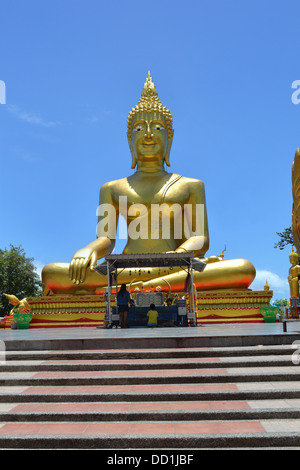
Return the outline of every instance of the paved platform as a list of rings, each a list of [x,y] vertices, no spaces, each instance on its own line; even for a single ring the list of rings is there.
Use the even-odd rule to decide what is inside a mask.
[[[94,327],[54,328],[20,330],[6,329],[0,330],[0,341],[5,341],[5,350],[24,350],[83,349],[105,349],[144,348],[148,349],[163,348],[223,347],[287,344],[291,344],[296,340],[300,340],[300,321],[288,323],[286,332],[284,332],[282,323],[217,324],[204,325],[195,327],[149,328],[107,329]]]

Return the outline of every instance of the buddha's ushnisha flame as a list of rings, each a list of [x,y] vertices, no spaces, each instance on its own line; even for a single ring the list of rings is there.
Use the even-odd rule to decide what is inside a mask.
[[[162,104],[158,97],[158,94],[149,71],[142,92],[141,97],[138,103],[129,113],[127,122],[128,128],[128,138],[130,142],[131,140],[132,123],[134,116],[140,113],[156,113],[163,116],[166,124],[168,134],[168,138],[171,140],[173,136],[173,120],[171,112],[164,106]]]

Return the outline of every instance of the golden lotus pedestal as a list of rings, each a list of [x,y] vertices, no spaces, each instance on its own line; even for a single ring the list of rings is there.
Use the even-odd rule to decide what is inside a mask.
[[[104,322],[106,310],[105,295],[52,295],[41,297],[31,297],[27,298],[29,304],[31,308],[32,318],[29,328],[54,328],[77,327],[89,327],[104,326]],[[268,306],[273,295],[273,291],[255,291],[249,290],[235,291],[226,290],[222,291],[197,291],[196,314],[197,324],[230,323],[264,323],[264,318],[260,312],[260,307]],[[13,320],[13,315],[3,318],[4,328],[9,328]],[[111,297],[111,307],[115,306],[114,296]]]

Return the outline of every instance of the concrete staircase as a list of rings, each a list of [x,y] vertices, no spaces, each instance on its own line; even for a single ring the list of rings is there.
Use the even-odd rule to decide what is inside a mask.
[[[0,366],[0,449],[173,449],[300,448],[300,366],[292,362],[292,355],[296,351],[289,345],[199,348],[179,349],[132,349],[112,350],[6,351],[6,360]]]

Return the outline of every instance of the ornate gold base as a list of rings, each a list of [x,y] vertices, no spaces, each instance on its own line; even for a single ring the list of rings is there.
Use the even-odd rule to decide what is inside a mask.
[[[263,323],[264,319],[260,311],[260,307],[266,306],[270,305],[270,301],[273,295],[273,291],[269,290],[260,291],[244,290],[237,291],[227,290],[222,291],[209,291],[197,292],[197,324],[210,323],[251,323],[256,322]]]
[[[33,317],[29,326],[31,328],[49,328],[70,327],[103,326],[106,309],[106,305],[104,295],[52,295],[40,297],[31,297],[27,298]],[[222,291],[209,291],[197,292],[197,324],[210,323],[231,323],[264,322],[264,318],[260,312],[260,307],[269,305],[273,294],[273,291],[261,291],[241,290],[237,291],[227,290]],[[4,328],[10,328],[10,324],[14,321],[11,315],[3,319],[3,324]],[[116,305],[113,303],[114,295],[112,298],[112,306]]]
[[[103,295],[50,295],[52,296],[34,297],[27,298],[33,317],[30,323],[30,328],[67,327],[102,326],[104,321],[104,317],[106,310],[106,306]],[[12,316],[4,318],[6,328],[10,327],[10,324],[13,320]]]

